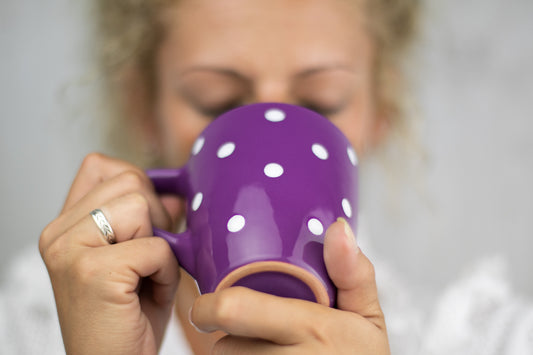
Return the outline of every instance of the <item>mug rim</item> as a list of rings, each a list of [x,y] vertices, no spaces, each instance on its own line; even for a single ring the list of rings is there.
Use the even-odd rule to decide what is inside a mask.
[[[251,275],[270,272],[286,274],[299,280],[309,287],[315,298],[317,303],[327,306],[330,306],[330,301],[329,296],[325,287],[316,276],[303,268],[287,262],[279,261],[257,261],[239,267],[235,269],[228,274],[220,281],[215,290],[215,292],[231,287],[236,284],[239,280]]]

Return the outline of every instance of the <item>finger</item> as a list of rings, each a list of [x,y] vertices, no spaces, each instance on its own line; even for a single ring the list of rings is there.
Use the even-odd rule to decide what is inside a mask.
[[[91,332],[98,337],[98,328],[104,331],[102,339],[96,341],[103,341],[102,349],[117,342],[113,334],[133,335],[132,341],[138,340],[140,335],[153,330],[153,334],[156,338],[155,347],[159,344],[170,315],[179,278],[179,266],[168,244],[162,238],[148,237],[123,242],[98,248],[87,248],[76,251],[68,250],[62,255],[55,251],[57,258],[49,259],[46,264],[49,270],[53,270],[50,275],[56,298],[61,325],[68,338],[77,337],[83,343],[91,343],[91,338],[83,337]],[[137,294],[137,287],[142,277],[150,287],[146,290],[141,289],[142,297]],[[111,328],[103,326],[107,321],[115,324]],[[104,335],[111,335],[108,340]],[[57,263],[58,258],[63,260]]]
[[[130,295],[135,298],[136,286],[141,278],[148,278],[149,282],[143,280],[139,294],[141,308],[149,320],[155,335],[161,337],[155,341],[160,344],[170,316],[180,278],[179,265],[168,243],[160,237],[148,237],[128,241],[108,247],[101,256],[107,260],[117,259],[129,270],[133,271],[131,287],[128,291]],[[118,268],[123,269],[119,264]]]
[[[106,287],[97,288],[101,298],[106,299],[115,304],[125,305],[140,302],[143,312],[148,318],[155,334],[163,335],[165,327],[169,319],[180,277],[179,266],[177,261],[167,242],[161,238],[155,237],[148,237],[131,240],[101,248],[91,249],[82,265],[90,265],[88,270],[80,270],[80,275],[89,275],[93,279],[101,279],[106,280]],[[132,319],[124,319],[123,322],[137,322],[140,315],[136,312],[131,312]],[[139,295],[137,294],[139,281],[146,277],[143,281]]]
[[[179,265],[169,245],[164,239],[156,237],[143,237],[107,246],[103,248],[91,249],[91,252],[86,254],[89,261],[85,260],[80,263],[91,270],[81,270],[80,274],[98,278],[105,278],[111,283],[127,284],[131,286],[120,290],[125,294],[136,293],[139,279],[147,277],[157,286],[154,290],[153,295],[154,302],[158,304],[172,303],[175,289],[179,276]],[[110,286],[109,292],[117,292],[114,288]]]
[[[227,335],[216,342],[212,350],[212,354],[216,355],[219,354],[252,354],[259,355],[264,354],[268,355],[275,354],[279,355],[284,354],[288,354],[293,351],[292,346],[281,346],[266,340]]]
[[[106,180],[127,171],[132,171],[137,172],[141,177],[144,173],[141,169],[131,164],[121,160],[111,158],[99,153],[91,153],[85,157],[71,187],[64,205],[63,210],[64,211],[70,208],[97,185]]]
[[[281,345],[291,345],[302,342],[313,332],[310,328],[314,318],[325,317],[324,313],[331,309],[317,304],[296,299],[282,298],[259,292],[243,287],[232,287],[215,293],[206,294],[197,298],[191,311],[191,322],[200,330],[206,332],[212,332],[218,329],[236,336],[265,339]]]
[[[177,210],[172,206],[174,215],[172,217],[163,205],[161,201],[155,193],[153,186],[145,175],[133,170],[128,170],[99,184],[91,191],[84,196],[73,206],[62,214],[55,222],[56,225],[60,225],[64,230],[58,231],[58,234],[69,228],[72,224],[77,222],[88,214],[92,210],[100,207],[111,200],[132,193],[141,193],[146,199],[150,207],[150,217],[154,225],[163,229],[168,229],[173,225],[173,221],[176,217]],[[178,200],[178,197],[168,196],[165,200]],[[172,201],[169,205],[176,202]]]
[[[340,218],[337,222],[333,223],[328,229],[326,233],[324,245],[324,257],[329,276],[338,289],[337,298],[337,306],[339,309],[356,313],[372,321],[379,327],[384,327],[384,317],[379,303],[374,268],[372,264],[369,260],[361,251],[357,245],[355,237],[348,224],[345,220]]]
[[[140,277],[147,277],[152,281],[150,304],[158,306],[173,304],[175,291],[176,291],[180,275],[178,262],[168,243],[164,239],[156,237],[147,237],[128,241],[115,246],[116,251],[110,251],[112,248],[106,248],[110,258],[122,253],[125,264]]]
[[[185,212],[185,201],[182,197],[178,197],[174,195],[165,194],[158,196],[161,202],[174,224],[167,230],[175,230],[176,226],[176,223],[183,219]]]
[[[151,236],[153,235],[148,203],[144,196],[138,193],[132,193],[113,200],[101,207],[102,211],[113,231],[117,243],[136,238]],[[58,242],[62,244],[62,247],[73,246],[95,247],[104,246],[109,244],[104,238],[99,228],[93,219],[91,215],[87,214],[82,220],[63,234],[58,237]]]

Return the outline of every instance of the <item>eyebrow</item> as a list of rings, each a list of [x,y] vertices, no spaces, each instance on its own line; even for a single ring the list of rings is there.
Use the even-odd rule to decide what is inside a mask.
[[[180,72],[180,76],[184,76],[190,73],[199,72],[206,72],[204,71],[212,72],[232,77],[241,80],[246,81],[250,81],[250,78],[239,72],[235,70],[230,68],[213,66],[205,65],[197,66],[192,67]]]
[[[322,72],[332,70],[340,70],[347,71],[351,73],[355,73],[355,68],[349,66],[344,64],[330,64],[326,65],[323,65],[309,68],[299,72],[294,75],[294,78],[303,78]]]
[[[212,72],[224,75],[247,82],[253,81],[251,78],[234,69],[225,67],[212,66],[208,65],[201,65],[189,68],[181,72],[180,75],[181,77],[190,73],[199,72],[206,72],[204,71]],[[353,73],[355,72],[355,68],[344,64],[327,64],[308,68],[294,74],[292,78],[297,79],[304,78],[318,73],[330,70],[341,70]]]

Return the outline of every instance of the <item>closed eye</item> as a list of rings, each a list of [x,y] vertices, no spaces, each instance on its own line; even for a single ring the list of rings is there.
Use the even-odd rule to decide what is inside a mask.
[[[320,105],[308,102],[308,103],[303,102],[301,105],[302,106],[318,113],[323,116],[329,118],[334,115],[338,113],[344,109],[346,105],[344,103],[339,105],[331,106]]]
[[[222,104],[211,106],[205,106],[197,104],[193,104],[195,110],[207,118],[214,119],[218,117],[224,113],[240,106],[242,106],[242,102],[238,101],[233,101]]]

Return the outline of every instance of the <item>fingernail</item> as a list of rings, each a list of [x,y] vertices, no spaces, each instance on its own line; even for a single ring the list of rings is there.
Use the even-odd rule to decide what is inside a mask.
[[[192,307],[190,307],[188,313],[188,319],[190,324],[194,327],[197,332],[204,334],[209,333],[198,328],[192,320]]]
[[[344,218],[340,217],[336,220],[339,221],[343,224],[344,228],[345,234],[349,242],[353,247],[355,250],[359,250],[357,243],[356,238],[352,230],[352,229],[348,223]]]

